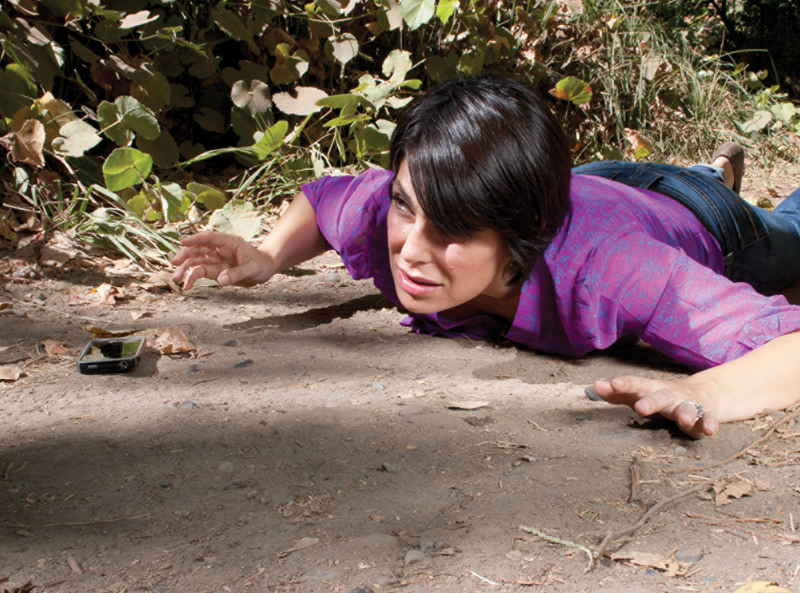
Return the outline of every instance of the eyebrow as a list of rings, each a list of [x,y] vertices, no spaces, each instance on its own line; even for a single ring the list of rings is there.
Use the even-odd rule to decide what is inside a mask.
[[[392,182],[391,187],[392,192],[402,195],[402,197],[408,198],[409,194],[405,187],[400,183],[396,177]]]

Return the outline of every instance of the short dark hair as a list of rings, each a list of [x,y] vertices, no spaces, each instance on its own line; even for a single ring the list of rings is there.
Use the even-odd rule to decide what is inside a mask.
[[[455,79],[439,85],[418,99],[400,116],[391,140],[390,155],[391,168],[396,174],[403,159],[407,160],[414,190],[423,212],[440,231],[456,237],[469,237],[481,230],[492,229],[503,237],[520,271],[511,282],[528,278],[538,257],[550,243],[570,208],[569,193],[571,161],[566,136],[545,102],[533,88],[520,82],[492,74],[471,78]]]

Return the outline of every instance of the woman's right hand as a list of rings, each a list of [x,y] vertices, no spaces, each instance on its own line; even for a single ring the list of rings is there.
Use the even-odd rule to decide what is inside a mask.
[[[275,272],[274,264],[269,256],[253,246],[240,237],[223,233],[205,232],[182,239],[183,248],[172,258],[172,263],[177,266],[172,278],[176,283],[184,279],[184,289],[189,290],[199,278],[215,279],[221,286],[241,285],[249,286],[268,281]]]

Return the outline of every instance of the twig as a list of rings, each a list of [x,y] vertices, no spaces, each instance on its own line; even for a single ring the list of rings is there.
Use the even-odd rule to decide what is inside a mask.
[[[604,539],[594,553],[594,558],[601,558],[612,541],[626,535],[632,534],[642,526],[659,510],[663,507],[679,499],[698,491],[706,489],[716,481],[720,479],[720,475],[708,481],[695,486],[668,498],[661,500],[650,508],[641,518],[637,523],[630,527],[615,532],[609,531]]]
[[[192,386],[196,386],[200,384],[214,381],[219,379],[221,377],[219,376],[216,377],[199,380],[193,383]]]
[[[578,549],[586,553],[589,558],[589,563],[583,573],[589,572],[594,566],[594,557],[590,549],[574,542],[557,538],[546,534],[536,529],[522,525],[520,525],[518,529],[532,534],[551,543],[561,545]]]
[[[131,517],[126,517],[114,519],[90,521],[88,522],[74,522],[58,523],[34,525],[14,524],[6,523],[7,526],[21,528],[39,528],[50,527],[73,526],[84,526],[100,524],[105,524],[131,520],[141,519],[150,516],[150,513]]]
[[[540,431],[545,432],[549,432],[549,430],[542,427],[538,424],[530,419],[525,418],[527,419],[525,420],[532,425]]]
[[[12,297],[9,299],[20,304],[34,308],[39,308],[62,315],[69,318],[81,319],[100,324],[121,325],[121,324],[112,320],[102,320],[79,315],[72,313],[63,311],[37,303],[30,303],[16,299]]]
[[[476,573],[471,570],[468,570],[472,575],[489,584],[497,586],[500,586],[500,583],[495,582],[480,575]]]
[[[695,468],[670,470],[668,473],[679,473],[701,471],[724,465],[746,454],[748,450],[767,440],[776,429],[782,424],[786,423],[800,413],[800,407],[797,410],[774,423],[767,433],[734,455],[723,461],[713,463],[700,467]]]
[[[639,479],[640,475],[639,464],[639,456],[635,455],[630,469],[631,471],[631,488],[628,502],[634,502],[639,500]]]

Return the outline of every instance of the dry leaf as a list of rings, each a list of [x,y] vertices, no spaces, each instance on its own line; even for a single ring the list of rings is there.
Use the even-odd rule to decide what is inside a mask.
[[[160,271],[150,276],[141,286],[147,290],[152,291],[156,289],[163,289],[167,288],[176,293],[180,293],[182,292],[180,288],[172,279],[172,272],[168,271]]]
[[[60,266],[83,253],[75,246],[75,241],[63,233],[57,231],[42,249],[39,261],[40,265],[53,267]]]
[[[45,137],[45,129],[41,122],[37,120],[30,119],[25,121],[22,127],[18,132],[5,135],[0,140],[0,145],[3,145],[9,152],[10,159],[14,162],[23,162],[40,168],[45,166],[43,152]]]
[[[751,495],[752,490],[752,486],[749,482],[739,481],[731,484],[727,486],[723,492],[723,494],[733,498],[739,499],[743,496]]]
[[[370,517],[373,521],[378,522],[382,522],[384,519],[385,518],[379,515],[371,515]]]
[[[43,340],[42,344],[49,357],[50,356],[57,356],[63,354],[68,354],[69,350],[63,346],[61,342],[54,340]]]
[[[277,554],[278,558],[283,558],[294,552],[313,546],[319,542],[319,538],[304,537],[296,543],[294,547],[284,551]]]
[[[734,593],[791,593],[790,591],[778,586],[776,582],[768,581],[762,581],[756,582],[749,583],[737,589]]]
[[[191,352],[198,349],[192,344],[191,344],[185,334],[177,327],[173,326],[155,331],[155,335],[148,338],[147,345],[158,350],[163,354],[171,354]]]
[[[133,320],[137,320],[146,315],[150,315],[150,313],[147,309],[143,311],[131,311],[130,313],[131,317]]]
[[[20,368],[13,366],[0,366],[0,381],[17,381],[20,376]]]
[[[130,336],[136,334],[140,334],[143,330],[136,329],[132,330],[110,330],[93,326],[86,326],[85,328],[91,335],[93,339],[117,338]]]
[[[451,409],[470,410],[478,409],[487,406],[491,403],[487,401],[478,400],[473,401],[468,401],[454,402],[446,406]]]
[[[757,490],[761,491],[765,491],[774,490],[774,487],[768,482],[757,479],[756,478],[755,483]]]

